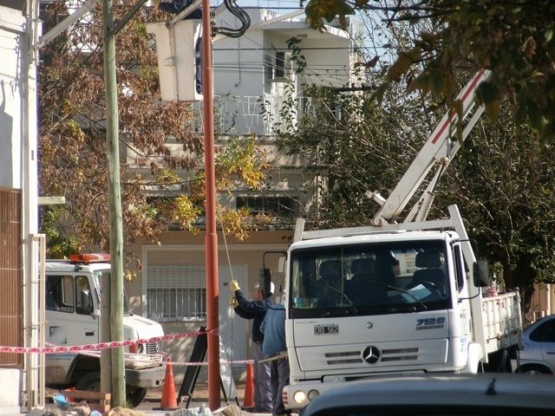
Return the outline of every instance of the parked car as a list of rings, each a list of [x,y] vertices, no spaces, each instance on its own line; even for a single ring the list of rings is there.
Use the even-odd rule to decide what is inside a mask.
[[[519,353],[519,361],[517,361],[515,367],[517,372],[532,374],[555,374],[555,315],[549,315],[534,322],[523,330],[523,343],[522,348]]]
[[[326,391],[307,406],[303,412],[302,416],[426,416],[436,415],[479,416],[542,416],[555,414],[555,377],[540,376],[532,377],[520,374],[504,373],[495,374],[489,373],[481,373],[476,375],[466,374],[378,376],[359,381],[348,382],[343,387]]]

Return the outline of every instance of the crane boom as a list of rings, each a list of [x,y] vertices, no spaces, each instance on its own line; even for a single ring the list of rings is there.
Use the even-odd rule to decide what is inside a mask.
[[[422,195],[406,217],[404,222],[419,221],[425,220],[433,200],[433,192],[441,176],[460,147],[460,143],[465,140],[484,110],[483,105],[478,105],[476,93],[478,86],[489,79],[491,75],[490,70],[481,70],[475,74],[455,99],[461,104],[460,120],[458,111],[450,110],[445,114],[395,188],[386,200],[376,192],[367,191],[366,195],[378,202],[381,206],[373,220],[373,225],[382,225],[386,223],[394,223],[408,203],[417,191],[432,169],[435,168],[435,172]],[[457,123],[469,119],[462,132],[462,141],[453,138]]]

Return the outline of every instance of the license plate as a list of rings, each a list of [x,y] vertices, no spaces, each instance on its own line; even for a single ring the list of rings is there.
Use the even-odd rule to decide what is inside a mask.
[[[329,334],[338,334],[339,332],[339,328],[337,324],[327,324],[323,325],[315,325],[314,328],[314,334],[316,335]]]

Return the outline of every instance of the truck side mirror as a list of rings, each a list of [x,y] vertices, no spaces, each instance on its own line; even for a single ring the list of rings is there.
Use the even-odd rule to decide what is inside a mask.
[[[489,269],[488,262],[485,260],[478,260],[474,265],[474,271],[473,275],[474,277],[474,285],[477,287],[486,287],[490,286]]]
[[[263,290],[265,295],[272,292],[271,287],[271,272],[269,268],[261,268],[259,274],[259,287],[264,289]]]
[[[285,273],[286,269],[286,263],[287,257],[285,256],[281,256],[278,260],[278,272],[281,273]]]

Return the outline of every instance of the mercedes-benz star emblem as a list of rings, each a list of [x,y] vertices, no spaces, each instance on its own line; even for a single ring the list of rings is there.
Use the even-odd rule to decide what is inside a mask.
[[[367,363],[371,364],[375,364],[380,361],[381,357],[381,352],[377,347],[373,346],[368,346],[363,352],[363,358]]]

